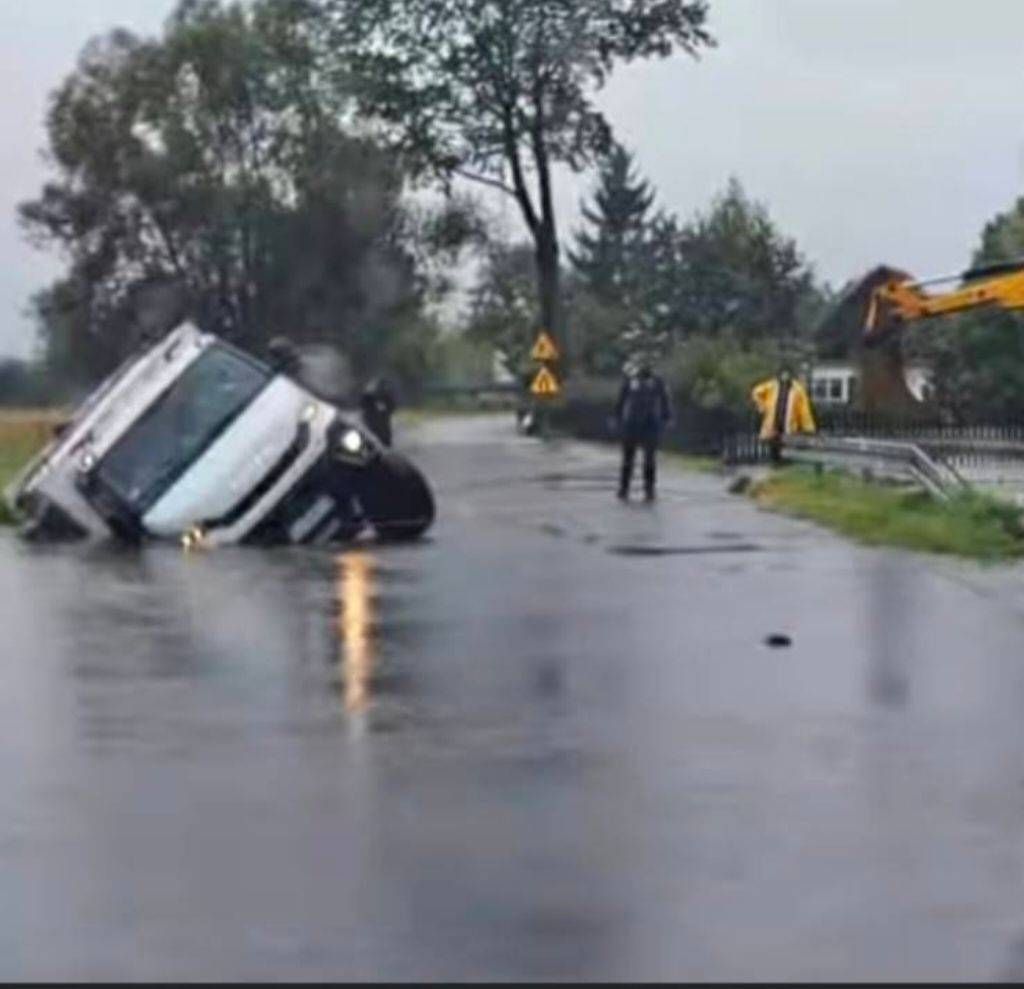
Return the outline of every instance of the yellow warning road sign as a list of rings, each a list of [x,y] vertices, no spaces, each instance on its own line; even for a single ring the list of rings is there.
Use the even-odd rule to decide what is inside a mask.
[[[546,331],[541,331],[530,354],[532,360],[537,361],[556,361],[559,357],[559,352],[554,342],[550,336]]]
[[[542,367],[538,372],[531,385],[531,392],[536,396],[550,397],[557,395],[560,391],[560,386],[558,380],[548,368]]]

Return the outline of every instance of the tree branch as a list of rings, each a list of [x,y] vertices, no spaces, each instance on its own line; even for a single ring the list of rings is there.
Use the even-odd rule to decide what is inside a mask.
[[[515,198],[517,195],[516,189],[499,180],[463,169],[456,168],[453,173],[467,180],[479,183],[495,188]]]
[[[532,236],[536,239],[539,229],[539,221],[526,182],[518,149],[513,116],[513,108],[506,104],[503,109],[505,155],[511,166],[515,191],[515,195]]]

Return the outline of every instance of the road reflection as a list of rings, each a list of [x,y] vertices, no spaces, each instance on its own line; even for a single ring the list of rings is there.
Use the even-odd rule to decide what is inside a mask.
[[[373,604],[376,584],[375,561],[372,555],[364,552],[353,552],[337,556],[336,593],[338,608],[338,628],[340,649],[339,669],[342,680],[345,710],[354,713],[366,710],[371,700],[371,681],[375,664],[373,631],[374,621]]]
[[[887,554],[879,554],[870,565],[867,583],[867,617],[866,625],[868,652],[867,689],[870,700],[879,706],[895,710],[905,708],[910,700],[910,673],[907,662],[911,651],[912,620],[915,616],[914,571]]]

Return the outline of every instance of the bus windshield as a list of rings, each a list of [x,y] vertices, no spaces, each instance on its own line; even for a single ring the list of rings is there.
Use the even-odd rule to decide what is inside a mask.
[[[215,345],[206,350],[118,441],[104,457],[97,470],[97,479],[134,511],[141,513],[150,508],[246,407],[271,378],[269,370],[223,346]]]

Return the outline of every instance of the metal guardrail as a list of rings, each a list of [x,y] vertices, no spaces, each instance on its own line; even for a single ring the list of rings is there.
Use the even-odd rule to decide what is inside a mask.
[[[929,454],[919,444],[905,441],[872,439],[860,437],[836,437],[816,435],[794,435],[785,437],[782,447],[789,458],[798,461],[841,467],[851,471],[869,472],[874,475],[919,483],[936,497],[945,500],[958,491],[968,490],[969,486],[962,476],[940,457]]]
[[[995,459],[1024,460],[1024,441],[999,438],[980,438],[932,436],[925,435],[921,437],[915,437],[915,443],[933,454],[937,453],[944,457],[983,459]]]

